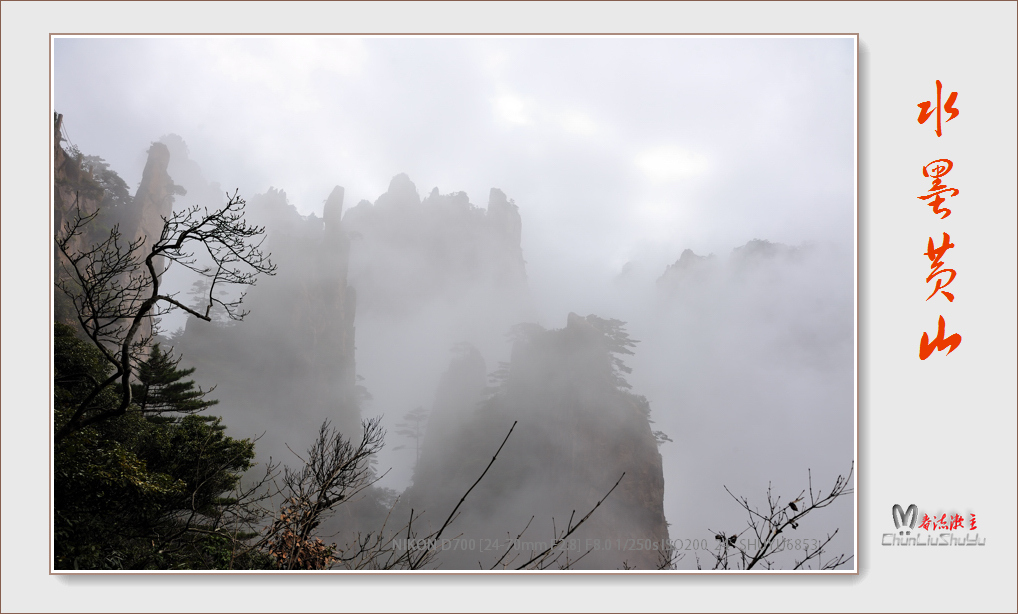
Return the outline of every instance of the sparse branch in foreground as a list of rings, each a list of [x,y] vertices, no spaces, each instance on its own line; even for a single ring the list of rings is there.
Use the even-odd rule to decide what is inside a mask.
[[[716,533],[715,537],[718,541],[717,551],[711,554],[715,561],[713,569],[730,569],[729,555],[737,556],[739,569],[748,570],[758,567],[769,569],[775,568],[771,557],[785,549],[784,532],[797,529],[802,519],[810,513],[829,506],[839,498],[854,492],[851,486],[854,467],[854,461],[847,476],[838,475],[827,496],[821,491],[813,493],[811,472],[808,472],[808,489],[802,490],[796,498],[783,504],[780,496],[774,497],[771,486],[768,486],[766,512],[751,506],[747,498],[735,496],[726,486],[725,491],[747,512],[747,527],[740,532],[730,535],[723,532]],[[825,561],[822,557],[826,548],[838,532],[837,528],[812,549],[803,548],[803,559],[794,562],[792,569],[809,568],[809,561],[818,561],[820,570],[832,570],[847,564],[853,559],[852,555],[839,554]],[[759,545],[757,549],[752,551],[743,548],[737,543],[738,537],[750,531]]]
[[[608,497],[614,491],[625,476],[625,471],[602,498],[598,500],[588,513],[575,524],[572,523],[572,519],[575,514],[575,509],[566,528],[560,535],[556,535],[550,547],[535,555],[516,569],[520,570],[530,568],[535,569],[543,569],[555,563],[562,554],[561,550],[556,553],[557,548],[573,533],[589,519],[594,512]],[[584,553],[580,558],[588,553]]]
[[[336,552],[334,563],[349,569],[421,569],[433,561],[438,551],[428,546],[437,542],[443,533],[456,518],[459,509],[472,491],[485,476],[501,452],[518,422],[514,422],[508,433],[484,470],[478,478],[466,491],[439,529],[424,536],[419,536],[413,528],[415,519],[420,519],[423,513],[414,514],[415,510],[411,509],[411,515],[406,525],[389,534],[386,530],[393,508],[390,509],[382,526],[378,531],[356,536],[353,543]],[[406,534],[406,546],[400,549],[396,543],[397,537]],[[415,544],[425,544],[421,548]]]
[[[514,422],[506,436],[481,474],[466,491],[438,530],[422,536],[413,529],[415,520],[419,520],[423,514],[411,510],[411,517],[405,525],[389,534],[386,530],[392,510],[388,513],[382,527],[376,532],[357,536],[353,543],[335,553],[334,563],[348,569],[420,569],[433,562],[438,552],[433,546],[457,517],[459,510],[475,487],[481,482],[495,462],[518,423]],[[616,488],[624,477],[624,473],[584,517],[574,523],[575,510],[566,528],[556,534],[551,547],[534,556],[517,568],[543,569],[556,563],[563,553],[559,548],[571,534],[584,524]],[[490,569],[505,568],[514,562],[515,556],[507,563],[503,561],[512,549],[508,549]],[[397,537],[405,535],[405,548],[400,548],[396,543]],[[516,538],[521,538],[533,520],[533,516]],[[567,562],[567,566],[579,560],[583,557]]]
[[[518,423],[518,420],[514,422],[502,443],[496,451],[491,460],[478,478],[463,495],[459,501],[440,528],[434,535],[433,539],[437,541],[441,536],[444,531],[454,519],[458,510],[470,493],[484,477],[493,464]],[[423,553],[410,568],[414,569],[419,568],[420,563],[425,559]]]

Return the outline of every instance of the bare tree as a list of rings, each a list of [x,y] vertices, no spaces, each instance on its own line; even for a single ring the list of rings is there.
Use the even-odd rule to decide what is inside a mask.
[[[788,538],[788,533],[797,529],[803,518],[814,511],[827,507],[843,496],[850,495],[854,492],[851,487],[854,463],[846,476],[838,475],[831,489],[825,496],[821,490],[814,493],[810,471],[808,489],[802,490],[795,499],[782,504],[781,496],[774,497],[770,484],[767,493],[767,507],[764,512],[751,505],[746,497],[737,497],[726,486],[725,490],[748,514],[747,527],[736,533],[715,532],[716,550],[710,554],[714,560],[713,569],[717,570],[767,568],[774,569],[773,556],[786,551],[802,552],[802,557],[794,560],[791,570],[810,569],[815,563],[820,570],[832,570],[847,564],[852,560],[853,556],[840,554],[824,559],[825,550],[838,532],[837,528],[821,540],[800,539]],[[744,547],[745,540],[740,538],[745,535],[752,536],[751,548]]]
[[[245,201],[235,192],[224,206],[213,211],[195,206],[163,218],[163,226],[159,238],[148,247],[149,237],[125,237],[116,224],[104,239],[87,247],[79,247],[99,211],[85,215],[78,206],[55,238],[64,275],[58,276],[57,284],[70,298],[79,323],[85,334],[113,367],[113,373],[104,380],[92,382],[92,391],[83,398],[56,431],[56,442],[86,426],[124,414],[132,402],[131,381],[149,343],[153,319],[179,307],[199,319],[210,321],[213,307],[218,306],[232,319],[241,320],[247,313],[242,309],[243,293],[233,299],[216,297],[217,286],[252,286],[261,274],[273,275],[276,267],[261,247],[265,232],[264,227],[249,225],[244,218]],[[161,277],[172,263],[186,267],[208,281],[205,307],[190,307],[177,300],[176,294],[164,292],[161,287]],[[119,392],[119,401],[112,403],[101,398],[111,389]]]
[[[341,504],[379,480],[370,469],[370,458],[381,449],[385,432],[377,418],[363,422],[363,432],[360,442],[355,445],[326,422],[322,424],[317,438],[307,451],[307,458],[301,458],[304,464],[298,471],[284,466],[281,490],[284,502],[264,541],[282,569],[327,569],[335,560],[335,544],[327,545],[314,534],[319,525]]]

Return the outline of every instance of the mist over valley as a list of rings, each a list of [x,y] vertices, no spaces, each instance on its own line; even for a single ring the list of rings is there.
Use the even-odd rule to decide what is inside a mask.
[[[243,298],[240,321],[213,300],[209,322],[179,309],[145,321],[154,325],[160,347],[172,348],[187,376],[219,403],[203,411],[222,418],[223,434],[254,440],[250,478],[270,461],[298,465],[325,422],[356,444],[370,419],[385,433],[363,462],[364,483],[354,483],[305,537],[338,546],[322,560],[341,570],[359,537],[440,534],[457,545],[416,561],[422,569],[715,569],[719,554],[755,551],[740,497],[766,509],[769,485],[781,503],[772,511],[788,539],[820,543],[838,529],[824,553],[804,567],[820,568],[830,555],[854,552],[855,524],[851,495],[805,518],[795,515],[808,485],[826,492],[855,466],[854,50],[850,39],[58,39],[54,45],[57,119],[55,234],[78,207],[100,213],[72,249],[84,250],[117,223],[126,236],[158,237],[164,218],[191,207],[212,211],[244,199],[243,220],[263,231],[253,239],[275,267],[248,287],[212,286],[197,270],[219,266],[207,252],[158,271],[162,292],[201,314],[212,295],[227,305]],[[806,553],[792,548],[769,553],[767,563],[791,569]],[[76,327],[75,305],[56,297],[55,320]],[[158,65],[170,91],[157,100],[151,93],[159,84],[147,68]],[[278,535],[269,560],[282,561]],[[531,560],[562,537],[553,553]]]

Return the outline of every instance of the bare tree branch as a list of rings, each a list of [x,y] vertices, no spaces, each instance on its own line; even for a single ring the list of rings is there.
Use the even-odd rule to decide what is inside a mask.
[[[737,534],[728,535],[723,532],[716,533],[715,537],[718,541],[717,551],[711,553],[715,561],[714,569],[730,569],[729,555],[738,554],[738,568],[748,570],[760,566],[770,569],[774,566],[772,556],[786,549],[783,534],[790,530],[796,530],[803,518],[814,511],[827,507],[843,496],[852,494],[851,482],[854,471],[854,461],[847,476],[838,475],[826,497],[822,492],[813,493],[811,470],[808,474],[808,490],[802,490],[796,498],[783,504],[780,496],[775,498],[769,484],[767,492],[767,510],[762,512],[751,506],[746,497],[737,497],[725,486],[726,492],[748,513],[747,527]],[[801,569],[813,560],[820,562],[820,569],[825,570],[835,569],[850,562],[854,556],[841,554],[825,561],[821,558],[826,548],[837,533],[837,528],[813,549],[803,548],[804,557],[794,563],[793,569]],[[751,530],[759,546],[750,552],[737,544],[738,537]]]
[[[213,295],[217,283],[241,286],[253,286],[261,274],[274,275],[276,268],[268,254],[261,250],[266,228],[248,224],[244,218],[245,201],[235,192],[224,206],[211,212],[196,206],[164,217],[160,237],[146,250],[148,237],[124,238],[118,225],[113,226],[106,237],[86,248],[80,247],[99,212],[84,214],[77,202],[73,214],[56,237],[63,273],[56,285],[70,298],[82,330],[115,370],[105,381],[97,382],[55,433],[57,443],[71,433],[92,424],[124,414],[132,402],[131,382],[150,338],[144,331],[152,328],[153,318],[179,307],[204,321],[211,321],[211,309],[215,304],[223,307],[228,317],[235,320],[243,319],[247,312],[241,309],[244,295],[225,301]],[[160,292],[161,277],[174,261],[210,280],[207,303],[204,313],[184,305],[169,295]],[[96,401],[108,389],[118,389],[119,402],[112,405]],[[193,250],[201,247],[214,263],[210,266],[198,266]]]
[[[594,506],[581,520],[574,525],[571,524],[571,519],[565,531],[560,535],[556,535],[550,547],[534,556],[529,560],[516,568],[523,569],[529,568],[533,565],[537,569],[544,568],[548,562],[548,559],[565,540],[590,518],[593,513],[607,498],[617,487],[624,477],[626,472],[624,472],[612,487]]]

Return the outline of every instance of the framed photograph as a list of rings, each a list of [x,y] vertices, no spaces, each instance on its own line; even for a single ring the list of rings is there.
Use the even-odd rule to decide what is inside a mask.
[[[54,570],[622,571],[856,571],[857,308],[857,35],[821,35],[353,36],[54,36],[53,44],[55,285]]]

